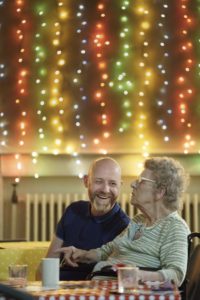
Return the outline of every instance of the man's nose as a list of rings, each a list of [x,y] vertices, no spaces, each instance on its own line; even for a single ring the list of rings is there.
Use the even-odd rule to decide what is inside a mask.
[[[104,183],[102,187],[102,191],[105,191],[103,192],[108,193],[110,190],[109,184],[105,183]]]

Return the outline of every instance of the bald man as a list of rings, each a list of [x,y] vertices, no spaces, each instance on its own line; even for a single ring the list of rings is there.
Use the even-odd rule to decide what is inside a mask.
[[[113,159],[109,157],[106,157],[95,160],[90,166],[88,174],[84,176],[84,185],[88,190],[88,194],[90,201],[77,201],[68,206],[57,226],[56,234],[53,238],[47,253],[46,257],[59,257],[60,254],[54,252],[55,250],[62,247],[73,246],[80,249],[88,250],[97,248],[112,240],[126,228],[130,220],[128,216],[124,213],[117,202],[116,202],[119,195],[122,183],[121,174],[121,169],[118,163]],[[88,274],[92,271],[94,265],[81,264],[76,268],[61,266],[60,271],[60,280],[84,280]],[[40,279],[40,272],[38,268],[36,279]]]

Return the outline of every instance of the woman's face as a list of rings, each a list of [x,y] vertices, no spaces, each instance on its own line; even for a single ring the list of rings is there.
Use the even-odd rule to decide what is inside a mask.
[[[155,181],[153,177],[152,171],[148,169],[144,169],[140,176],[134,181],[130,184],[133,190],[132,192],[131,203],[132,204],[138,208],[143,211],[147,211],[150,206],[152,207],[156,199],[156,194],[154,185]]]

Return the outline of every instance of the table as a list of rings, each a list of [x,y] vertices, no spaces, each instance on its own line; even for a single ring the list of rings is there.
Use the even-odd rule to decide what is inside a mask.
[[[45,257],[50,242],[11,242],[3,243],[5,242],[0,242],[0,280],[3,281],[8,280],[8,268],[9,264],[13,263],[20,264],[27,264],[28,266],[28,280],[31,281],[35,280],[35,273],[38,265],[39,265],[41,258]]]
[[[41,282],[30,282],[25,290],[33,295],[38,300],[180,300],[181,298],[178,290],[174,285],[171,292],[165,295],[164,292],[157,293],[153,292],[150,288],[142,286],[135,293],[133,292],[130,294],[117,294],[118,285],[116,280],[94,280],[92,281],[61,281],[58,289],[50,290],[46,290],[41,287]]]

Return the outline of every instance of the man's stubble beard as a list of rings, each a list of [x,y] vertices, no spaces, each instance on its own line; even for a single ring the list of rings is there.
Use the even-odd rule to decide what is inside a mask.
[[[95,195],[91,193],[89,193],[89,196],[90,200],[96,211],[103,213],[106,213],[110,211],[116,202],[117,198],[118,197],[113,197],[115,196],[109,194],[109,201],[106,202],[108,203],[102,203],[104,202],[103,198],[102,200],[98,198],[98,200],[96,199],[97,195],[105,195],[101,193],[95,193]]]

